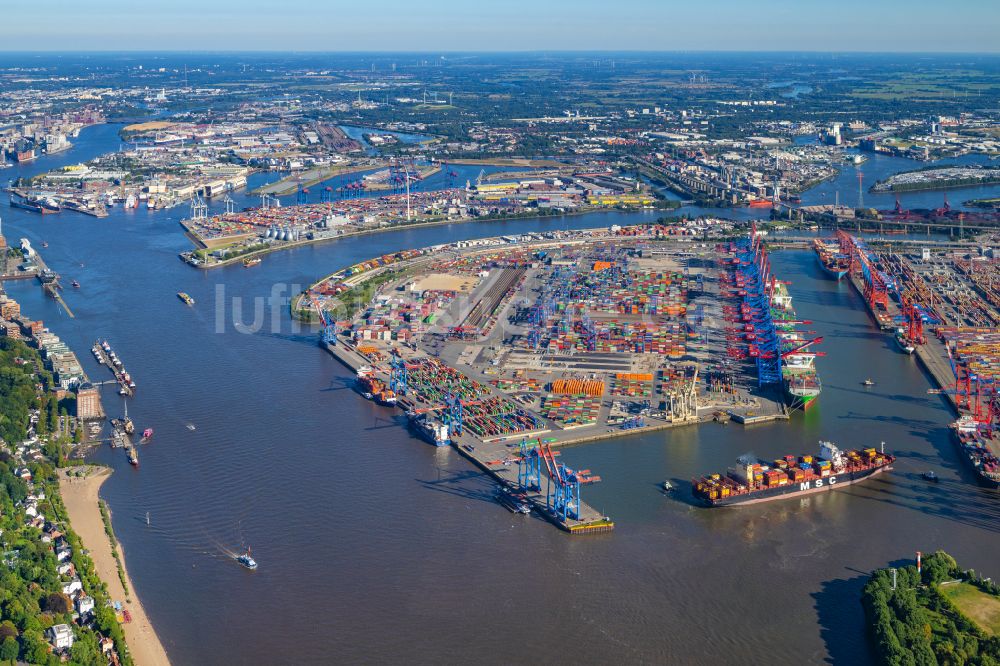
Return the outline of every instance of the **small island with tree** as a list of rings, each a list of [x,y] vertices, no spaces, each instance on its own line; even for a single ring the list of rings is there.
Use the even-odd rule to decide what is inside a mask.
[[[947,664],[985,666],[1000,665],[1000,585],[972,570],[963,570],[951,556],[939,550],[916,565],[875,570],[865,587],[862,600],[871,636],[881,663],[894,666]]]

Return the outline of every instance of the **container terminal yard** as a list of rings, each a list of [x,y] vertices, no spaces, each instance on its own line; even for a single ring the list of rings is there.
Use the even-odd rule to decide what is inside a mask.
[[[655,225],[508,237],[399,252],[356,264],[315,284],[293,303],[295,313],[323,324],[323,345],[356,373],[359,393],[379,404],[404,408],[414,432],[436,446],[451,446],[500,481],[507,506],[532,505],[546,518],[573,534],[611,530],[614,522],[583,502],[581,489],[600,480],[596,470],[572,470],[558,461],[561,446],[707,421],[753,423],[787,419],[791,411],[812,405],[821,392],[813,348],[819,342],[797,328],[811,322],[796,320],[788,288],[771,273],[768,255],[755,228],[732,243],[712,244],[680,239],[673,228]]]
[[[982,484],[992,488],[1000,487],[1000,444],[996,437],[1000,405],[996,382],[1000,377],[1000,294],[997,290],[998,265],[991,249],[977,248],[940,252],[924,246],[917,252],[900,252],[891,243],[886,250],[873,251],[861,238],[837,231],[838,250],[825,242],[823,250],[817,245],[817,258],[827,266],[833,260],[845,270],[826,274],[835,280],[846,273],[851,283],[861,296],[876,326],[892,336],[894,352],[914,355],[933,378],[938,387],[929,392],[945,396],[960,417],[952,424],[954,440]]]
[[[560,172],[493,174],[505,178],[504,182],[484,182],[487,176],[483,169],[475,181],[467,180],[464,187],[455,186],[456,171],[446,171],[451,187],[427,189],[425,179],[450,167],[440,164],[421,164],[411,161],[397,161],[348,181],[346,176],[336,188],[331,184],[311,192],[308,186],[300,185],[293,205],[283,206],[277,196],[263,192],[260,206],[237,211],[229,199],[225,213],[209,216],[207,206],[199,196],[192,199],[190,217],[180,222],[197,249],[180,255],[190,265],[203,268],[219,267],[244,258],[294,246],[407,225],[429,225],[501,217],[577,213],[613,208],[652,208],[656,202],[648,187],[631,177],[618,174],[605,167],[586,171],[565,166]]]

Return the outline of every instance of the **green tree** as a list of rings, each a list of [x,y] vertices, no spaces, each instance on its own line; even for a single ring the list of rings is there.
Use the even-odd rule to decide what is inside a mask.
[[[9,661],[11,662],[17,659],[19,652],[19,644],[15,638],[7,636],[0,645],[0,660]]]
[[[71,649],[71,655],[73,663],[82,666],[97,666],[104,663],[104,659],[100,657],[100,651],[97,641],[96,636],[88,632],[79,637],[74,643]]]
[[[69,597],[62,593],[53,593],[48,595],[45,600],[45,606],[46,610],[52,613],[62,614],[70,612],[72,608],[72,603]]]
[[[58,408],[57,401],[50,395],[47,400],[47,409],[48,429],[51,434],[57,432],[58,424]]]
[[[28,636],[24,638],[24,646],[23,656],[29,662],[35,664],[43,664],[47,663],[50,650],[50,645],[40,638],[32,636]]]

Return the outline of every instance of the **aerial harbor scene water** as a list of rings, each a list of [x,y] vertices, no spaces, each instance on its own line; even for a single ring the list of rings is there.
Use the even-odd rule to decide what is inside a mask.
[[[551,37],[498,20],[478,44],[426,27],[440,44],[371,45],[369,9],[351,9],[358,33],[339,47],[273,10],[222,2],[233,35],[258,35],[249,18],[271,21],[274,33],[251,45],[229,36],[210,54],[174,30],[195,8],[151,9],[150,42],[93,20],[125,9],[115,0],[99,0],[91,12],[64,10],[80,27],[64,36],[73,58],[16,40],[0,53],[0,616],[0,662],[37,664],[514,663],[992,664],[1000,662],[1000,305],[1000,56],[972,19],[996,26],[997,9],[962,1],[947,22],[966,39],[940,38],[928,16],[902,16],[900,24],[923,48],[891,38],[876,49],[861,27],[834,43],[802,18],[778,18],[786,32],[818,39],[774,51],[734,38],[735,52],[720,38],[745,11],[733,8],[719,34],[668,48],[639,34],[594,45],[583,37],[610,9],[538,9]],[[430,16],[462,30],[443,2],[380,17],[394,36],[412,32]],[[628,0],[635,12],[705,23],[692,9]],[[0,9],[14,21],[44,21],[55,9]],[[629,28],[612,16],[606,30],[627,36]],[[467,7],[483,23],[492,10]]]

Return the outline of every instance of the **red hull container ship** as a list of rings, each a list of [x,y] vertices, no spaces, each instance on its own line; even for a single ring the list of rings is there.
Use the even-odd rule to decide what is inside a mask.
[[[871,476],[891,469],[895,457],[870,447],[860,451],[854,450],[842,451],[831,442],[821,442],[820,456],[786,456],[770,463],[745,457],[740,459],[738,467],[732,468],[724,475],[715,474],[694,481],[694,496],[706,505],[712,507],[762,502],[827,491],[861,481]]]
[[[814,249],[818,260],[825,273],[835,280],[840,280],[849,272],[850,266],[850,262],[849,258],[843,255],[839,254],[839,248],[832,248],[818,239],[814,239]]]

